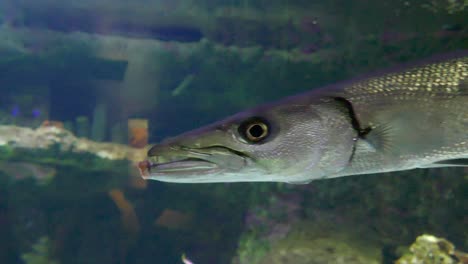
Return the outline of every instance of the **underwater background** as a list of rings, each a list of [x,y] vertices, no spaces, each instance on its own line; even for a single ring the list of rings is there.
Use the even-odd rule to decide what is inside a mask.
[[[295,0],[87,0],[75,1],[41,0],[0,0],[0,263],[53,264],[93,263],[298,264],[345,263],[408,263],[405,258],[416,257],[420,263],[467,263],[468,239],[468,170],[464,168],[432,169],[347,177],[298,185],[274,183],[174,184],[142,180],[135,165],[143,157],[149,144],[217,120],[246,108],[401,63],[441,53],[468,48],[468,0],[341,0],[319,1]],[[419,238],[409,251],[409,246],[422,234],[434,235]]]

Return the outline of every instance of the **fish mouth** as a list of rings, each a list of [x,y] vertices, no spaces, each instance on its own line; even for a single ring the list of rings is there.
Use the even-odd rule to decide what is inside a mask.
[[[189,158],[177,160],[161,163],[157,163],[153,162],[150,156],[149,159],[141,162],[138,165],[140,172],[141,177],[145,179],[153,179],[158,180],[173,181],[178,178],[182,178],[190,176],[212,174],[220,171],[220,167],[215,163],[201,159],[193,158]]]
[[[145,179],[152,179],[166,181],[179,181],[182,179],[193,179],[201,177],[205,178],[225,171],[236,171],[242,169],[248,163],[248,157],[228,148],[220,146],[216,146],[193,148],[183,146],[169,147],[156,145],[149,151],[147,160],[143,161],[138,164],[141,176]]]
[[[149,169],[150,173],[172,174],[183,173],[201,173],[213,170],[214,169],[219,168],[215,163],[205,160],[197,158],[184,158],[186,159],[176,160],[172,161],[163,163],[150,163]]]

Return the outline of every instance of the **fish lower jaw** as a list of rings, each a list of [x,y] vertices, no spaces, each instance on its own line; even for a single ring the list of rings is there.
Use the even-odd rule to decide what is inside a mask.
[[[206,160],[194,158],[188,158],[161,163],[153,162],[157,159],[150,159],[143,161],[138,164],[138,168],[143,179],[150,179],[168,182],[185,182],[189,183],[197,182],[197,179],[207,177],[207,175],[214,175],[221,171],[218,165]]]

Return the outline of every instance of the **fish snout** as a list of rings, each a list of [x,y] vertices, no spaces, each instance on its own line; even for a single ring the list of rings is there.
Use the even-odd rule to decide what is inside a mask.
[[[170,146],[166,144],[159,144],[152,146],[148,151],[147,156],[150,157],[157,156],[168,151],[170,148]]]
[[[149,161],[153,164],[157,164],[164,163],[186,158],[186,151],[183,150],[183,148],[173,144],[157,144],[149,149],[147,155]]]

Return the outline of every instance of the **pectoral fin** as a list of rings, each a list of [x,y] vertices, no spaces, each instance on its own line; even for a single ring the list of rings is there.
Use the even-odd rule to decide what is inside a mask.
[[[430,168],[449,167],[468,167],[468,158],[464,158],[460,159],[456,159],[444,160],[429,164],[421,166],[421,168]]]

